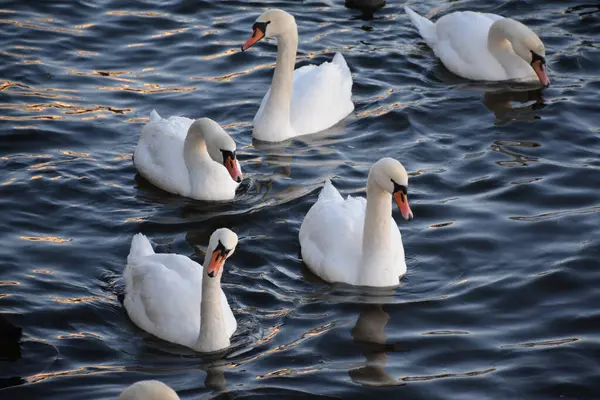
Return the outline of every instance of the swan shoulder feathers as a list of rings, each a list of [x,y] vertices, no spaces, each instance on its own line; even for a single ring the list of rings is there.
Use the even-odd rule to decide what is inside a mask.
[[[455,12],[442,16],[435,24],[429,20],[416,13],[408,7],[405,7],[406,12],[427,44],[450,71],[458,75],[471,79],[493,80],[509,78],[502,66],[490,52],[488,46],[488,33],[493,23],[504,18],[500,15],[468,11],[460,12]]]
[[[189,128],[194,120],[185,117],[173,116],[167,119],[162,119],[154,109],[150,118],[150,122],[143,127],[139,141],[135,151],[134,162],[140,174],[154,185],[173,193],[186,195],[184,188],[189,188],[189,174],[183,156],[184,142]]]
[[[342,54],[336,53],[331,62],[325,62],[319,65],[306,65],[295,70],[293,76],[293,89],[290,110],[290,123],[296,134],[300,135],[314,133],[324,130],[334,125],[354,110],[354,105],[351,99],[353,81],[350,70]],[[271,90],[270,88],[262,101],[254,121],[260,120]]]
[[[151,247],[150,243],[144,235],[138,233],[134,238],[124,275],[127,291],[124,304],[130,317],[136,325],[162,339],[190,347],[197,341],[201,327],[200,314],[202,279],[203,267],[186,256],[175,254],[162,254],[150,253]],[[222,289],[221,290],[221,302],[226,320],[225,324],[229,337],[236,331],[237,323]]]
[[[359,276],[361,265],[363,232],[366,209],[366,198],[348,196],[345,200],[331,182],[327,179],[316,203],[309,210],[302,223],[299,235],[303,260],[316,275],[329,282],[342,282],[354,285],[359,284]],[[391,231],[391,243],[401,243],[401,234],[392,216]],[[400,245],[393,260],[404,259],[404,249]]]

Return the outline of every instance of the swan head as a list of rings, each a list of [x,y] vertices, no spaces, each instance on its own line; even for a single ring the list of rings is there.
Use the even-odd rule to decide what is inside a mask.
[[[178,400],[180,399],[176,392],[167,385],[157,380],[146,380],[137,382],[128,387],[122,392],[118,398],[118,400]]]
[[[200,138],[205,142],[207,151],[212,160],[225,166],[233,180],[239,184],[242,180],[242,175],[241,168],[237,159],[236,152],[236,143],[221,127],[218,123],[208,118],[200,118],[192,123],[188,131],[188,136]]]
[[[528,27],[520,22],[506,17],[504,20],[506,36],[509,38],[514,52],[531,66],[541,83],[547,87],[550,83],[546,69],[545,48],[543,43],[539,37]]]
[[[211,278],[220,277],[222,273],[222,268],[226,259],[230,257],[234,252],[238,242],[238,236],[232,231],[226,228],[220,228],[211,235],[207,255],[210,254],[210,260],[207,264],[205,261],[205,268],[207,276]]]
[[[285,11],[278,9],[270,9],[259,16],[252,27],[252,35],[241,47],[243,52],[259,41],[264,38],[276,38],[286,33],[292,29],[297,29],[295,19],[293,16]]]
[[[400,209],[402,215],[405,220],[411,220],[413,215],[408,202],[407,192],[408,186],[408,175],[403,165],[398,161],[394,159],[386,157],[381,159],[374,164],[370,171],[368,180],[377,184],[383,190],[388,192],[393,196],[395,201]]]

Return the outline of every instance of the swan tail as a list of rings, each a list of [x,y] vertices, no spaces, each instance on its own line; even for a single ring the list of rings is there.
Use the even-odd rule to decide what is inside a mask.
[[[127,258],[128,265],[134,260],[141,257],[149,255],[155,254],[151,244],[147,237],[140,233],[133,236],[131,244],[130,252]]]
[[[158,113],[154,110],[152,110],[152,112],[150,114],[150,122],[157,122],[161,120],[162,119]]]
[[[405,11],[409,17],[412,23],[418,30],[420,34],[430,47],[436,42],[436,33],[435,24],[428,19],[420,15],[407,6],[403,6]]]
[[[332,182],[328,179],[327,179],[321,192],[319,195],[319,200],[332,200],[343,201],[343,198],[337,189],[333,186]]]

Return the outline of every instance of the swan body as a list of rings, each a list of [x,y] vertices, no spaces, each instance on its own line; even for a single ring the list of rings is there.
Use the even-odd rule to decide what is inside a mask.
[[[237,243],[237,235],[228,229],[223,228],[214,232],[211,238],[203,267],[189,258],[178,254],[156,254],[147,238],[141,234],[137,234],[133,237],[130,252],[123,275],[126,287],[124,305],[131,320],[140,328],[164,340],[182,345],[200,352],[214,352],[230,346],[230,338],[237,328],[237,323],[220,284],[223,263],[233,252]]]
[[[264,97],[254,119],[253,137],[260,141],[278,142],[297,136],[314,133],[330,128],[354,110],[354,105],[351,99],[352,91],[352,76],[344,57],[339,53],[335,54],[331,62],[326,62],[320,65],[308,65],[294,70],[298,40],[297,26],[293,16],[282,10],[273,9],[267,11],[258,17],[253,27],[253,35],[242,47],[242,51],[247,49],[264,37],[277,38],[278,48],[277,60],[271,86]]]
[[[208,118],[202,118],[195,121],[189,118],[173,116],[168,119],[162,119],[154,109],[150,116],[150,122],[144,126],[134,154],[134,164],[139,173],[152,184],[168,192],[200,200],[229,200],[234,198],[236,189],[242,178],[241,170],[235,153],[236,145],[232,138],[214,121]]]
[[[360,286],[388,287],[398,285],[400,277],[406,273],[405,255],[400,232],[391,215],[391,198],[394,197],[405,219],[412,219],[413,214],[409,207],[406,191],[408,183],[408,176],[402,164],[392,158],[383,158],[373,165],[369,174],[367,189],[367,199],[350,197],[343,198],[330,181],[326,181],[317,201],[311,208],[303,220],[299,235],[302,258],[311,271],[328,282],[339,282]]]
[[[446,67],[455,74],[468,79],[488,81],[518,80],[529,81],[538,81],[547,87],[550,82],[546,72],[545,49],[541,40],[531,29],[518,21],[495,14],[466,11],[447,14],[434,23],[405,6],[404,9],[424,40]]]
[[[118,400],[179,400],[180,398],[175,391],[165,384],[156,380],[143,380],[135,383],[125,389],[118,398]]]

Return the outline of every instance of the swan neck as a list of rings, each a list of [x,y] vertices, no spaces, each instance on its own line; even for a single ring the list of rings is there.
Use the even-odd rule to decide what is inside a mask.
[[[391,229],[390,225],[391,221],[392,205],[391,194],[381,188],[373,179],[369,179],[367,186],[367,199],[365,219],[363,234],[363,263],[367,269],[371,272],[380,265],[389,265],[391,262],[391,242],[390,233]]]
[[[296,25],[293,28],[278,37],[278,47],[276,64],[272,81],[271,90],[268,101],[265,107],[266,112],[277,110],[281,117],[289,121],[291,102],[293,87],[293,74],[295,65],[298,42],[298,35]]]
[[[198,135],[188,133],[184,142],[183,157],[188,173],[190,186],[192,189],[192,193],[194,193],[196,189],[196,172],[202,173],[206,166],[210,164],[213,160],[208,153],[206,143],[204,138]]]
[[[200,314],[200,331],[197,343],[194,347],[195,350],[203,352],[210,352],[222,349],[228,347],[230,343],[226,328],[221,297],[221,271],[213,279],[207,275],[205,270],[203,270],[202,288]],[[212,250],[206,254],[205,265],[209,264],[212,254]]]
[[[525,61],[514,52],[512,43],[514,39],[514,35],[510,27],[511,21],[507,19],[503,19],[495,22],[491,25],[488,35],[488,48],[491,54],[494,56],[504,69],[509,77],[518,71],[519,71]]]

